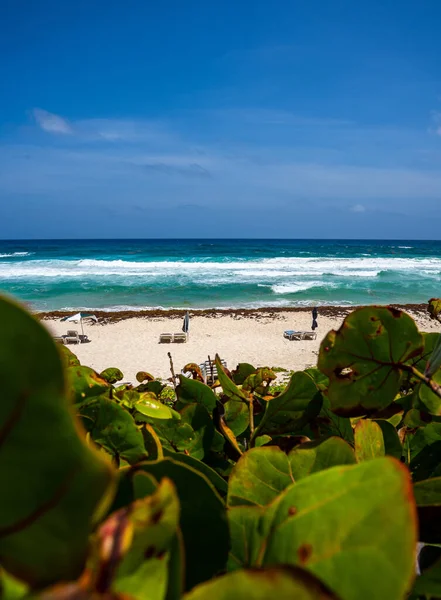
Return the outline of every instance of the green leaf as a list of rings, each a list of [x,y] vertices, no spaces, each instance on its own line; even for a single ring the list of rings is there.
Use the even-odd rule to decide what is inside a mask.
[[[228,489],[228,484],[216,471],[201,461],[189,455],[182,453],[174,453],[169,456],[173,461],[183,463],[191,467],[204,475],[222,496],[226,496]]]
[[[385,455],[385,450],[382,430],[378,423],[375,422],[368,419],[362,419],[357,424],[354,431],[355,443],[355,455],[358,462],[379,458]]]
[[[76,355],[65,345],[57,344],[57,348],[61,356],[62,363],[65,368],[73,366],[80,366],[80,362]]]
[[[409,476],[406,468],[392,458],[387,457],[350,466],[335,467],[310,476],[291,486],[281,496],[266,512],[262,520],[261,531],[266,532],[262,563],[264,567],[279,564],[299,564],[317,576],[345,600],[371,600],[373,596],[390,600],[401,600],[413,582],[416,535],[415,509]]]
[[[253,505],[264,506],[269,504],[284,490],[295,481],[299,480],[312,473],[338,465],[355,464],[355,457],[352,448],[345,442],[339,438],[334,437],[322,441],[305,443],[298,446],[290,452],[288,456],[276,446],[269,446],[251,449],[242,456],[233,469],[229,481],[227,502],[228,506],[247,505]]]
[[[163,450],[162,445],[156,432],[150,423],[146,423],[141,430],[144,442],[144,446],[148,454],[149,460],[157,460],[163,458]]]
[[[176,389],[178,401],[184,404],[190,404],[195,403],[200,404],[206,408],[209,413],[211,413],[216,405],[216,396],[210,387],[199,381],[187,378],[182,375],[179,375],[179,380],[180,382]]]
[[[432,422],[424,427],[420,427],[414,435],[408,434],[407,437],[410,447],[410,455],[411,459],[409,467],[414,481],[420,481],[437,475],[441,475],[440,467],[441,459],[441,423]]]
[[[75,579],[81,572],[86,556],[89,532],[98,512],[102,511],[113,493],[113,472],[108,462],[84,442],[82,431],[72,416],[69,404],[65,396],[65,387],[59,350],[44,327],[16,304],[0,298],[0,377],[2,384],[2,396],[0,404],[0,479],[1,483],[0,548],[1,563],[12,575],[36,587],[48,585],[55,581]]]
[[[117,368],[108,368],[106,369],[100,373],[100,377],[110,384],[114,384],[123,379],[124,377],[123,373]]]
[[[248,405],[242,401],[230,400],[224,404],[225,413],[224,418],[226,424],[231,430],[235,436],[239,436],[248,428],[250,416]]]
[[[354,434],[350,419],[346,417],[342,417],[332,412],[331,409],[329,400],[325,394],[323,397],[323,405],[317,418],[315,419],[315,423],[318,427],[321,437],[332,436],[337,436],[342,438],[350,444],[354,445]]]
[[[265,445],[272,441],[272,439],[270,436],[266,435],[261,435],[263,436],[258,436],[254,441],[254,446],[256,447],[260,447]]]
[[[421,481],[415,483],[413,489],[418,512],[419,528],[419,541],[426,543],[441,543],[441,477],[437,477]]]
[[[213,441],[214,433],[214,425],[206,409],[201,404],[192,404],[184,407],[180,412],[181,418],[180,422],[173,421],[157,422],[155,425],[155,429],[164,448],[180,452],[186,452],[195,458],[202,459],[209,450]]]
[[[329,377],[330,381],[328,392],[332,410],[343,416],[361,416],[387,406],[392,402],[399,391],[403,365],[423,353],[423,339],[411,317],[404,313],[392,308],[367,307],[355,310],[347,316],[339,330],[329,332],[322,342],[320,349],[318,364],[319,369]]]
[[[101,527],[98,534],[103,549],[113,542],[112,560],[118,563],[112,588],[118,593],[129,595],[133,598],[141,600],[162,600],[165,596],[167,588],[167,570],[168,556],[163,556],[164,552],[168,551],[178,527],[179,519],[179,503],[174,486],[170,480],[163,479],[156,492],[111,516]],[[129,548],[120,547],[124,544],[124,531],[130,532],[132,538]],[[118,554],[119,549],[122,555],[120,561]]]
[[[80,403],[90,398],[99,396],[111,389],[109,383],[102,378],[91,368],[83,366],[67,367],[66,372],[68,387],[73,403]]]
[[[271,568],[243,570],[228,574],[197,587],[184,597],[184,600],[273,600],[276,596],[277,600],[338,600],[338,598],[317,579],[306,571],[297,567],[276,566]]]
[[[266,368],[260,368],[254,373],[248,376],[243,383],[242,388],[243,391],[251,392],[255,392],[263,393],[268,385],[270,385],[271,381],[275,380],[276,376],[274,372],[270,369]]]
[[[246,504],[264,506],[268,504],[273,500],[289,485],[294,481],[289,461],[285,453],[277,447],[272,446],[252,449],[243,454],[233,469],[229,479],[227,502],[228,506],[234,506]]]
[[[180,527],[182,532],[185,551],[186,571],[186,582],[185,589],[190,589],[195,585],[212,577],[225,568],[228,555],[229,537],[225,506],[215,489],[205,476],[188,465],[176,462],[168,457],[161,461],[143,463],[137,466],[137,470],[142,470],[151,474],[159,481],[162,477],[167,477],[172,480],[176,487],[181,507]]]
[[[237,385],[242,385],[248,376],[256,372],[255,367],[248,363],[239,363],[236,368],[236,369],[232,371],[232,376],[233,382]]]
[[[177,420],[181,420],[181,415],[177,412],[153,397],[150,392],[140,394],[138,401],[133,406],[136,418],[142,420],[141,415],[150,419],[157,420],[167,420],[172,419]]]
[[[224,394],[232,400],[234,400],[248,403],[250,399],[248,394],[247,394],[237,387],[235,383],[230,379],[226,373],[224,368],[218,355],[216,355],[216,364],[218,376],[219,381],[222,387]]]
[[[356,461],[353,449],[342,439],[338,437],[331,437],[321,441],[309,442],[301,444],[292,450],[289,454],[289,461],[291,466],[293,477],[297,481],[311,474],[334,466],[355,464]]]
[[[421,385],[419,388],[419,397],[421,401],[426,409],[428,413],[437,416],[441,416],[441,398],[433,392],[431,390],[427,385]],[[432,380],[436,382],[437,384],[441,384],[441,370],[439,370],[432,376]]]
[[[430,315],[432,319],[440,320],[441,316],[441,299],[433,298],[429,300],[429,304],[428,309]]]
[[[265,433],[270,435],[276,433],[294,432],[299,430],[303,427],[312,419],[318,415],[322,406],[322,397],[311,377],[303,372],[296,372],[292,376],[289,384],[285,391],[271,400],[267,401],[264,414],[259,425],[256,429],[253,438]]]
[[[412,594],[420,598],[435,600],[441,599],[441,560],[438,560],[434,565],[425,571],[416,579]]]
[[[130,413],[114,401],[100,396],[78,406],[79,414],[87,431],[91,436],[95,443],[103,448],[118,461],[121,458],[130,464],[134,464],[147,457],[142,434],[136,425]]]
[[[403,452],[402,445],[400,440],[396,429],[389,421],[381,419],[382,420],[376,420],[374,421],[380,428],[382,432],[384,444],[385,454],[392,456],[398,460],[400,460]]]

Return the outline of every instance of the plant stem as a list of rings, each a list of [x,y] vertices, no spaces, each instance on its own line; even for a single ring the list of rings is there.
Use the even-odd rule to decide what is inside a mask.
[[[251,439],[254,433],[254,409],[253,400],[251,397],[249,401],[249,406],[250,415],[249,417],[250,429]]]
[[[441,398],[441,385],[437,384],[434,380],[420,372],[414,366],[410,365],[402,365],[401,368],[406,371],[411,373],[415,377],[428,386],[437,396]]]

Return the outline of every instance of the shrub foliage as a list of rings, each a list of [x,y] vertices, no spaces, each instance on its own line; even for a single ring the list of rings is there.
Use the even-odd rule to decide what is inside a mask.
[[[218,378],[212,388],[204,384],[197,364],[187,364],[173,391],[148,372],[138,372],[136,385],[118,385],[124,374],[113,366],[99,374],[81,363],[65,346],[56,346],[47,332],[29,313],[9,300],[0,299],[0,375],[2,386],[0,409],[0,597],[5,598],[132,598],[136,600],[266,600],[271,598],[309,600],[388,600],[441,598],[441,401],[441,334],[420,332],[411,316],[389,307],[370,307],[353,310],[338,331],[330,331],[321,343],[317,367],[293,373],[285,387],[274,386],[275,371],[242,363],[230,374],[216,357]],[[420,559],[420,570],[415,568],[417,541],[426,545]],[[436,319],[440,301],[432,299],[428,308]]]

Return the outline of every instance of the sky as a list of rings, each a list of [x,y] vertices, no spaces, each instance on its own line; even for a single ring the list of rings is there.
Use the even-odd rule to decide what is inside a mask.
[[[149,0],[38,0],[1,0],[0,15],[0,238],[134,238],[219,237],[441,239],[441,3],[437,0],[308,0],[199,0],[156,2]]]

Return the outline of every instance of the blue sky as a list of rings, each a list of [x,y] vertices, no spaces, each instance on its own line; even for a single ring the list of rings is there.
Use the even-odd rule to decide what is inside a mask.
[[[304,1],[153,1],[3,0],[0,21],[0,238],[93,237],[254,237],[441,238],[441,5],[438,0]]]

